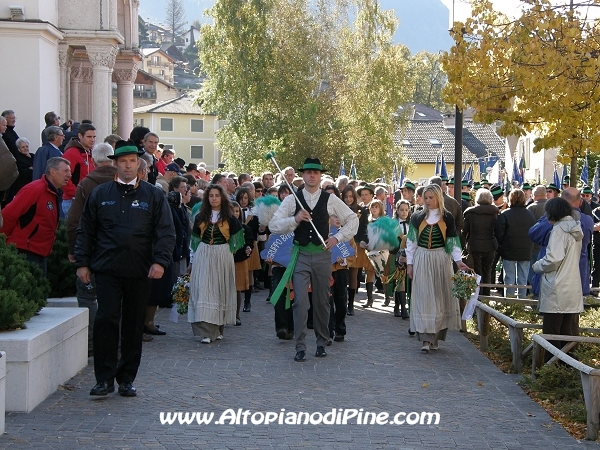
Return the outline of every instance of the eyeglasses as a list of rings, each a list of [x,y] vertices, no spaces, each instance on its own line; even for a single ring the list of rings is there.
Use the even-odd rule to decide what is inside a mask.
[[[255,189],[255,192],[259,192],[261,193],[264,191],[261,189]]]

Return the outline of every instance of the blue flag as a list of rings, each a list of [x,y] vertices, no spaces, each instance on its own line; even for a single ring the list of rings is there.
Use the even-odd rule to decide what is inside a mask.
[[[561,182],[561,184],[565,182],[565,180],[568,175],[567,171],[567,167],[565,163],[563,166],[563,168]],[[560,185],[557,186],[560,187]]]
[[[485,161],[484,158],[478,158],[479,170],[481,179],[482,178],[487,178],[487,174]]]
[[[556,166],[555,167],[553,178],[553,182],[556,187],[560,189],[561,183],[560,184],[560,179],[558,174]]]
[[[340,169],[340,176],[345,176],[346,174],[344,163],[344,159],[342,158]]]
[[[436,156],[435,167],[434,175],[437,176],[439,175],[439,156],[440,158],[439,152]]]
[[[513,168],[512,181],[516,182],[520,185],[522,184],[522,180],[520,176],[520,174],[517,163],[516,157],[514,158],[513,159]]]
[[[353,180],[359,179],[357,177],[357,172],[355,164],[353,158],[351,165],[350,174],[350,178]]]
[[[398,183],[401,187],[402,186],[405,176],[404,171],[404,167],[402,164],[401,168],[400,175]]]
[[[440,173],[440,177],[444,177],[446,178],[448,177],[446,165],[444,157],[444,155],[442,152],[441,157],[441,162]]]
[[[582,182],[584,186],[588,186],[589,175],[588,160],[588,159],[587,152],[584,160],[584,164],[580,175],[580,179]]]

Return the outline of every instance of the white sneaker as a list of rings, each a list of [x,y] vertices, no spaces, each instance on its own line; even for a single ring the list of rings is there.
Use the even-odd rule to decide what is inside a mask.
[[[216,340],[222,340],[223,339],[223,335],[218,335],[216,338]]]
[[[430,343],[428,341],[424,341],[423,344],[423,346],[421,348],[421,352],[426,353],[428,353],[430,349]]]
[[[438,342],[437,341],[431,344],[430,345],[430,349],[433,350],[438,350],[439,346]]]
[[[208,344],[211,343],[211,339],[207,337],[203,338],[200,342],[204,344]]]

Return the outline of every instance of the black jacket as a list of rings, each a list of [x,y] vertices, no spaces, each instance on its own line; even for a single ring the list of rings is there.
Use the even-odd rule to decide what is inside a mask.
[[[504,260],[513,261],[530,261],[533,247],[533,243],[530,239],[528,234],[530,229],[536,222],[535,218],[532,212],[527,210],[525,206],[511,206],[500,214],[495,226],[495,234],[499,247],[499,254]]]
[[[171,211],[166,199],[161,190],[141,180],[133,189],[128,190],[115,181],[102,184],[92,191],[85,205],[77,232],[75,251],[76,267],[89,267],[93,273],[103,273],[124,278],[147,278],[150,266],[156,262],[167,269],[171,261],[175,243],[175,231]]]
[[[478,205],[466,209],[464,213],[464,220],[462,233],[463,237],[467,243],[469,253],[483,253],[497,250],[498,245],[494,234],[495,224],[499,214],[498,208],[494,205]]]

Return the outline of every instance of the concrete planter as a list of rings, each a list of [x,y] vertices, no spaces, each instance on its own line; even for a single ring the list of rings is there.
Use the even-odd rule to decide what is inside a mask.
[[[6,368],[6,353],[2,351],[0,354],[0,434],[3,434],[5,430],[5,402],[6,388],[5,384]]]
[[[88,309],[84,308],[60,308],[44,307],[39,314],[26,322],[27,329],[4,332],[0,332],[0,349],[7,353],[1,364],[6,364],[6,411],[30,412],[41,402],[57,390],[58,386],[66,382],[87,364]],[[2,424],[5,419],[2,414]]]

